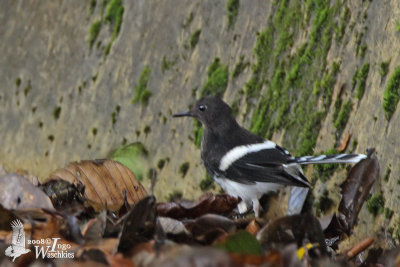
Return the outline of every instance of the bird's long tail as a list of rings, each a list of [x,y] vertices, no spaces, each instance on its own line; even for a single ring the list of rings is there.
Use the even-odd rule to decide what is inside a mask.
[[[333,154],[329,155],[309,156],[307,156],[299,157],[295,158],[295,163],[303,165],[304,164],[317,164],[338,163],[356,163],[363,159],[367,158],[367,156],[363,154]]]

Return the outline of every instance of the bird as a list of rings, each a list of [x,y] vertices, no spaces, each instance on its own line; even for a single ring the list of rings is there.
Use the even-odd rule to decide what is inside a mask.
[[[5,254],[6,256],[13,257],[13,261],[14,263],[15,259],[23,254],[30,252],[30,249],[26,249],[25,246],[25,234],[23,225],[20,220],[16,219],[16,220],[12,221],[11,226],[13,231],[12,236],[12,241],[11,246],[10,246],[6,249]]]
[[[229,105],[220,98],[215,96],[208,96],[200,99],[187,111],[173,114],[173,117],[192,117],[200,121],[203,127],[203,134],[201,142],[201,158],[208,173],[222,188],[228,194],[235,197],[240,197],[241,201],[237,207],[240,214],[246,213],[251,205],[256,218],[260,216],[260,205],[259,200],[264,194],[277,191],[283,186],[291,186],[309,189],[310,185],[300,166],[307,164],[340,163],[356,163],[368,156],[361,154],[342,154],[295,157],[290,154],[288,150],[269,140],[263,138],[240,126],[236,120]]]

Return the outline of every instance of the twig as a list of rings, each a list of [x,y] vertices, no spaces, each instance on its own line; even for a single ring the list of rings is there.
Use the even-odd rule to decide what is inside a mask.
[[[347,252],[346,257],[347,255],[347,260],[349,260],[351,259],[361,252],[367,249],[374,241],[375,240],[371,237],[367,237],[369,238],[366,238],[354,246]]]

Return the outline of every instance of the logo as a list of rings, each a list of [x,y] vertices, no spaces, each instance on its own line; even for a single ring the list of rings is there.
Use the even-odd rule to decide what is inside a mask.
[[[16,261],[14,260],[23,254],[29,253],[30,249],[25,249],[25,235],[24,228],[20,220],[16,220],[12,221],[11,226],[13,231],[12,236],[12,244],[6,249],[5,254],[6,256],[13,257],[13,262]]]
[[[73,247],[69,244],[61,243],[57,242],[62,238],[56,238],[52,237],[54,238],[26,240],[28,245],[32,245],[35,249],[36,259],[40,257],[43,259],[46,258],[74,258],[75,256],[73,252],[72,253],[67,251]],[[6,256],[13,257],[13,263],[16,258],[31,251],[30,249],[25,248],[25,234],[23,225],[20,220],[16,219],[17,220],[12,221],[11,226],[13,231],[12,236],[12,244],[6,249],[5,254]]]

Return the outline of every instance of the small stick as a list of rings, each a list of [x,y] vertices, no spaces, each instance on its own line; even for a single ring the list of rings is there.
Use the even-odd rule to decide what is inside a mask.
[[[371,237],[368,237],[361,241],[350,249],[347,253],[346,256],[347,256],[347,260],[349,260],[351,259],[361,252],[367,249],[374,241],[375,240]]]

